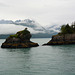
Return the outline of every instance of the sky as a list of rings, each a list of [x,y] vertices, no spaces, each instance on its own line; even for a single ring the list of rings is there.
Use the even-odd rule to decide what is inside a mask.
[[[21,20],[26,19],[32,19],[36,21],[43,26],[55,24],[59,24],[59,25],[67,23],[70,23],[75,21],[75,0],[0,0],[0,19],[12,20],[23,19]]]
[[[21,31],[25,29],[26,27],[26,26],[17,25],[13,24],[0,24],[0,34],[13,34],[19,32],[17,31]],[[30,32],[31,33],[35,34],[37,33],[44,32],[42,31],[37,31],[32,29],[34,28],[27,27]]]

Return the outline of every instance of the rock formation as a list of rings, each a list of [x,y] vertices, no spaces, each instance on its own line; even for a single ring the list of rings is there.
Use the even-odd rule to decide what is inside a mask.
[[[40,46],[36,43],[34,43],[30,41],[31,35],[29,31],[28,32],[27,28],[26,28],[22,31],[17,32],[15,35],[10,35],[6,40],[1,46],[3,48],[26,48]]]
[[[51,37],[53,38],[47,43],[42,45],[58,45],[71,44],[75,44],[75,34],[61,34],[63,35],[58,34]]]
[[[61,32],[56,35],[52,36],[52,39],[47,43],[42,45],[57,45],[70,44],[75,44],[75,22],[73,23],[71,24],[73,25],[65,24],[67,25],[62,25],[60,31]]]

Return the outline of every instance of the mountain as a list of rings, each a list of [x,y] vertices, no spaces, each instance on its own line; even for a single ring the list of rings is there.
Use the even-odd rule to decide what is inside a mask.
[[[44,27],[40,25],[40,24],[33,20],[29,19],[24,19],[26,20],[18,20],[14,21],[10,20],[0,20],[0,39],[3,38],[5,38],[12,34],[16,33],[16,32],[25,28],[29,28],[27,29],[31,32],[32,36],[32,37],[39,38],[49,38],[53,35],[57,34],[59,32],[60,28],[60,26],[55,25],[49,26],[49,25]]]
[[[12,24],[14,22],[11,20],[6,20],[2,19],[1,21],[0,19],[0,24]]]
[[[46,30],[47,30],[51,33],[56,33],[60,32],[61,25],[47,25],[45,26]]]
[[[38,31],[38,33],[46,33],[48,31],[38,23],[36,21],[28,19],[24,19],[26,20],[17,20],[13,23],[16,25],[18,25],[25,26],[31,28],[36,31]]]
[[[0,29],[3,29],[4,30],[3,28],[5,27],[5,30],[7,30],[9,27],[11,30],[14,29],[15,30],[15,29],[18,31],[17,29],[21,27],[21,28],[24,28],[27,27],[31,31],[32,34],[35,34],[35,33],[47,33],[47,30],[38,23],[34,21],[35,20],[25,19],[25,20],[16,20],[16,21],[12,21],[12,20],[0,20],[0,24],[2,24],[2,25],[0,25],[1,28]],[[14,33],[14,31],[11,31],[11,33]],[[5,25],[5,24],[7,24]],[[12,27],[13,27],[13,28]],[[7,32],[7,31],[6,31]],[[10,31],[9,32],[10,32]],[[0,33],[1,34],[1,33]],[[8,34],[8,33],[7,34]]]

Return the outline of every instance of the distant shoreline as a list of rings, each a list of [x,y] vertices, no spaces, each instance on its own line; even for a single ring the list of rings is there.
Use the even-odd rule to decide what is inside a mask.
[[[44,33],[43,35],[41,34],[32,34],[32,38],[51,38],[53,36],[49,34],[46,35]],[[11,35],[13,34],[1,34],[0,37],[0,39],[5,39]]]

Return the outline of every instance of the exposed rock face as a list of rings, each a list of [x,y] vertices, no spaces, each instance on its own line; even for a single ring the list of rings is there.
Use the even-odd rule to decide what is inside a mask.
[[[25,30],[17,32],[15,35],[10,35],[2,45],[1,47],[4,48],[26,48],[40,46],[36,43],[34,43],[30,41],[31,35],[29,31],[28,31],[26,27]]]
[[[67,34],[59,35],[60,34],[52,36],[52,39],[47,43],[42,45],[58,45],[71,44],[75,44],[75,34]]]

